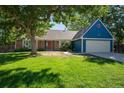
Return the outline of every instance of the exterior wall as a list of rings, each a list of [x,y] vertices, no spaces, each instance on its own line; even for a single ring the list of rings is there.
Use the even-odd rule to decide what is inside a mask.
[[[73,41],[72,42],[73,46],[72,44],[73,47],[73,51],[76,52],[81,52],[81,47],[82,49],[81,44],[81,39]]]
[[[17,40],[15,44],[15,49],[26,48],[31,49],[31,43],[29,39],[25,39],[21,40]]]
[[[46,41],[46,49],[49,50],[54,50],[54,46],[53,41]]]
[[[85,39],[81,40],[83,41],[83,52],[86,52],[86,40]]]
[[[43,48],[41,49],[45,49],[45,41],[39,40],[38,41],[38,49]]]
[[[59,43],[59,49],[61,47],[62,41],[58,41]]]
[[[92,40],[101,41],[99,40],[104,41],[110,41],[109,45],[110,51],[111,53],[113,50],[113,39],[112,35],[105,26],[100,20],[96,20],[92,25],[93,26],[89,27],[89,29],[81,36],[81,40],[79,40],[79,39],[72,42],[73,43],[73,47],[75,52],[86,52],[86,51],[87,45],[86,47],[87,40]]]
[[[38,49],[42,48],[40,49],[51,50],[59,50],[60,46],[59,45],[59,41],[49,41],[51,40],[47,41],[43,40],[38,40]]]
[[[59,50],[60,46],[59,48],[59,41],[54,41],[54,50]]]
[[[98,20],[92,27],[88,29],[88,32],[87,30],[83,37],[84,38],[112,38],[111,34],[109,32],[100,20]]]
[[[22,48],[22,40],[17,40],[15,44],[15,48],[17,49]]]
[[[53,51],[54,50],[60,50],[61,45],[62,41],[58,40],[55,41],[51,40],[52,41],[48,40],[50,41],[42,40],[36,40],[36,45],[37,49],[41,49]],[[23,48],[29,48],[30,50],[30,44],[31,42],[27,40],[18,40],[16,43],[15,47],[16,49]]]

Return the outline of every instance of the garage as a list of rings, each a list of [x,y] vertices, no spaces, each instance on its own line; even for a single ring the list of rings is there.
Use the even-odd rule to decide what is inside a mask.
[[[110,41],[102,41],[98,40],[100,41],[96,40],[86,40],[86,50],[87,54],[89,52],[110,52],[111,51],[110,46]]]
[[[76,52],[86,53],[99,52],[107,52],[105,53],[112,52],[113,50],[113,45],[114,45],[113,41],[114,41],[113,37],[111,33],[102,22],[100,19],[98,19],[88,27],[85,28],[80,30],[74,37],[73,39],[73,43],[74,43],[76,47],[74,47],[74,50],[76,50]],[[76,42],[80,40],[81,40],[81,42]],[[78,51],[79,50],[81,51]]]
[[[78,53],[81,52],[81,40],[79,40],[81,39],[77,40],[74,42],[72,42],[73,50],[74,51]]]

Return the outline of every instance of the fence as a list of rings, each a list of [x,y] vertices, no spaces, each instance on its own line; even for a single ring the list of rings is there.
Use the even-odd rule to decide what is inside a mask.
[[[124,52],[124,44],[120,45],[120,49],[119,47],[120,51],[120,52]]]
[[[122,53],[124,53],[124,44],[121,44],[119,47],[119,51]],[[115,50],[113,51],[118,52],[117,49],[118,51],[117,46],[117,45],[114,46]]]

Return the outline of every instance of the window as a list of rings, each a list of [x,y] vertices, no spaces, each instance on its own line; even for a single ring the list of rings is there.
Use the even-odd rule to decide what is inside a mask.
[[[24,41],[23,39],[23,47],[25,48],[29,48],[30,50],[31,46],[31,43],[29,39],[25,39]]]

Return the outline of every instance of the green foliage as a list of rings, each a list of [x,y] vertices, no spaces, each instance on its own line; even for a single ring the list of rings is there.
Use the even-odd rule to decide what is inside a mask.
[[[110,30],[113,34],[115,38],[115,39],[120,40],[122,41],[124,38],[124,13],[123,15],[124,10],[124,6],[111,6],[110,9],[109,13],[106,18],[105,21]]]
[[[15,43],[16,35],[16,33],[10,30],[5,29],[7,30],[3,29],[5,30],[1,29],[0,32],[0,45],[10,45]]]
[[[61,21],[67,26],[69,30],[80,30],[81,28],[85,28],[87,26],[93,21],[97,19],[107,15],[109,8],[109,6],[100,6],[96,5],[92,6],[90,5],[87,5],[83,6],[58,6],[59,8],[58,12],[54,14],[55,16],[55,21],[61,22]]]
[[[61,5],[51,6],[29,6],[25,5],[11,6],[7,5],[9,6],[0,6],[0,10],[2,15],[0,18],[1,20],[5,19],[6,20],[2,22],[0,22],[4,24],[4,27],[8,27],[9,24],[10,28],[6,31],[10,30],[10,32],[13,32],[9,29],[14,27],[17,35],[15,36],[18,37],[24,34],[31,39],[32,51],[32,53],[36,53],[35,37],[36,35],[40,36],[46,33],[45,30],[49,28],[50,27],[49,20],[51,14],[52,14],[56,17],[55,18],[54,20],[57,22],[63,22],[69,29],[78,30],[81,26],[83,27],[89,24],[91,21],[92,20],[100,16],[100,17],[105,15],[107,11],[108,7],[106,6],[65,6]]]
[[[50,7],[52,6],[47,7],[49,6],[30,6],[24,5],[26,6],[20,5],[16,6],[1,6],[0,9],[1,10],[3,15],[7,15],[7,18],[11,20],[9,22],[13,21],[11,22],[13,22],[12,28],[13,26],[15,27],[17,32],[18,32],[22,35],[24,34],[28,37],[30,38],[31,42],[32,50],[32,54],[36,54],[36,46],[35,37],[36,35],[40,36],[44,34],[45,33],[45,29],[48,29],[50,27],[49,22],[49,20],[51,8]],[[6,26],[9,24],[5,24]]]
[[[43,48],[39,48],[36,50],[41,51],[45,51],[45,49]]]
[[[21,29],[20,33],[24,33],[22,32],[26,33],[27,36],[30,36],[31,33],[30,30],[35,30],[35,35],[37,32],[39,36],[39,33],[43,32],[44,29],[49,27],[49,17],[50,13],[49,15],[48,11],[49,13],[48,8],[47,6],[1,6],[1,10],[3,10],[2,14],[3,13],[9,16],[7,17],[16,23],[14,25],[17,29]]]
[[[30,57],[28,53],[24,52],[18,53],[15,52],[11,53],[6,53],[0,54],[0,86],[1,88],[5,87],[8,88],[6,87],[12,88],[10,87],[19,88],[17,87],[24,88],[46,88],[50,87],[53,88],[57,87],[62,88],[109,88],[123,88],[124,84],[124,65],[119,63],[115,61],[99,58],[94,57],[78,56],[74,55],[70,56],[54,56],[50,57],[46,56]]]
[[[20,49],[16,49],[15,52],[20,52],[31,51],[31,49],[27,48],[18,48]]]
[[[12,20],[8,18],[8,16],[4,14],[4,13],[0,11],[0,45],[7,45],[14,44],[16,38],[16,34],[17,34],[13,24]]]
[[[104,21],[105,21],[107,26],[112,33],[116,41],[116,43],[118,47],[118,52],[119,50],[119,45],[123,43],[124,37],[124,6],[118,5],[114,5],[116,6],[110,6],[110,9],[108,14],[105,18],[104,16]]]
[[[61,43],[61,47],[60,50],[65,51],[71,51],[72,49],[71,42],[69,41],[64,41]]]

